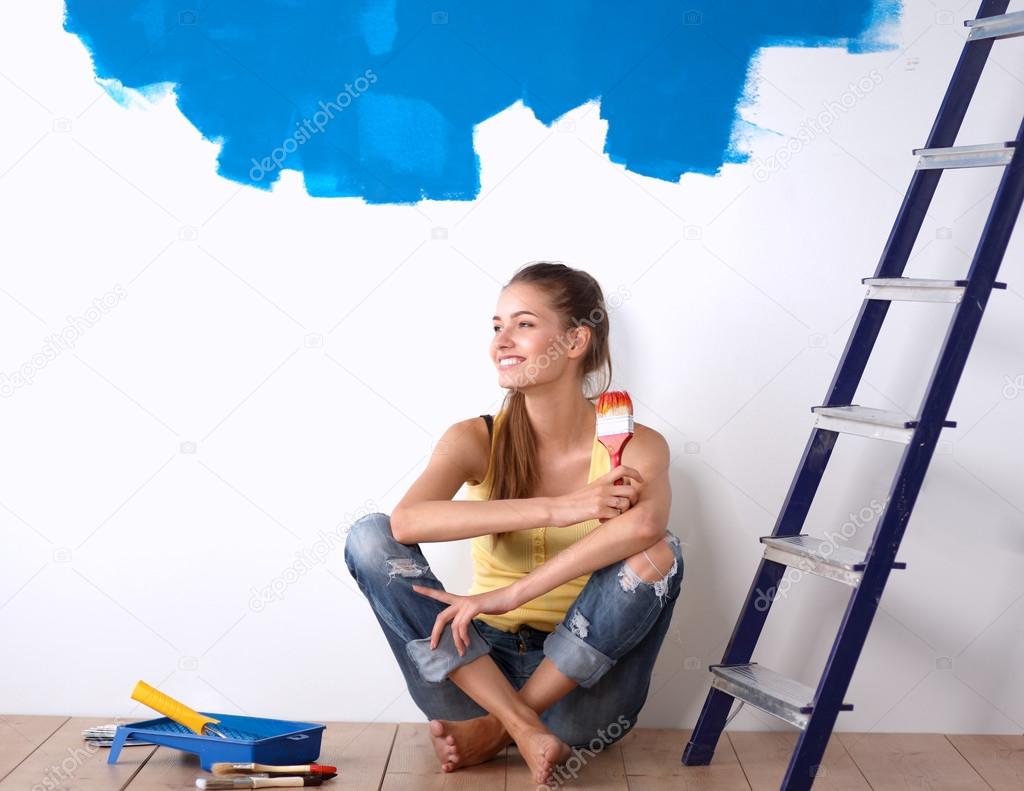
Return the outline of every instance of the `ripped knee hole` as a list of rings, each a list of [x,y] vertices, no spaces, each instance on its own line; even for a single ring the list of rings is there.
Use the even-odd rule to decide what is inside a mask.
[[[623,591],[634,592],[643,583],[652,586],[660,601],[667,595],[671,578],[678,572],[678,562],[672,547],[678,545],[679,539],[673,534],[669,534],[656,544],[624,561],[618,575],[619,584]]]
[[[422,577],[429,570],[429,566],[424,564],[420,564],[410,558],[390,558],[386,560],[386,566],[390,585],[390,580],[397,576],[411,578]]]
[[[651,547],[628,558],[626,562],[637,575],[644,581],[653,583],[668,576],[675,561],[675,555],[666,538]]]

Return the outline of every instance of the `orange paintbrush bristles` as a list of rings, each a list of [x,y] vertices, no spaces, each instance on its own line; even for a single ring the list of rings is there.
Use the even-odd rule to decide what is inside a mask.
[[[633,407],[631,399],[627,391],[608,391],[600,395],[596,408],[598,416],[613,415],[633,415]]]
[[[627,391],[608,391],[601,395],[596,406],[597,418],[597,438],[607,449],[611,458],[611,465],[613,469],[621,464],[622,451],[634,432],[633,407],[631,399]],[[614,483],[619,484],[624,480],[620,478]]]

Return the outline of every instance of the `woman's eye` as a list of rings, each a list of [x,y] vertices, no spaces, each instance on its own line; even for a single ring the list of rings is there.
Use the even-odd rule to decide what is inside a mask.
[[[519,323],[519,326],[524,326],[531,327],[534,325],[530,322],[524,321]],[[492,330],[496,333],[500,330],[500,326],[494,326]]]

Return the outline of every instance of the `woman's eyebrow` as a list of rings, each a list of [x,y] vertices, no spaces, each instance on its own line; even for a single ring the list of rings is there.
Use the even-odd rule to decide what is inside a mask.
[[[530,311],[526,310],[521,310],[511,314],[510,318],[514,318],[519,315],[526,314],[532,315],[539,318],[536,314]],[[495,315],[492,320],[500,320],[499,316]]]

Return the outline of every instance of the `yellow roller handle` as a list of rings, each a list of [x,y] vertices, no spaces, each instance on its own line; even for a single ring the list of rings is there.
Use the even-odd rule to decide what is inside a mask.
[[[170,718],[200,735],[204,735],[204,728],[207,723],[219,723],[219,720],[206,716],[194,710],[139,679],[132,693],[131,697]]]

